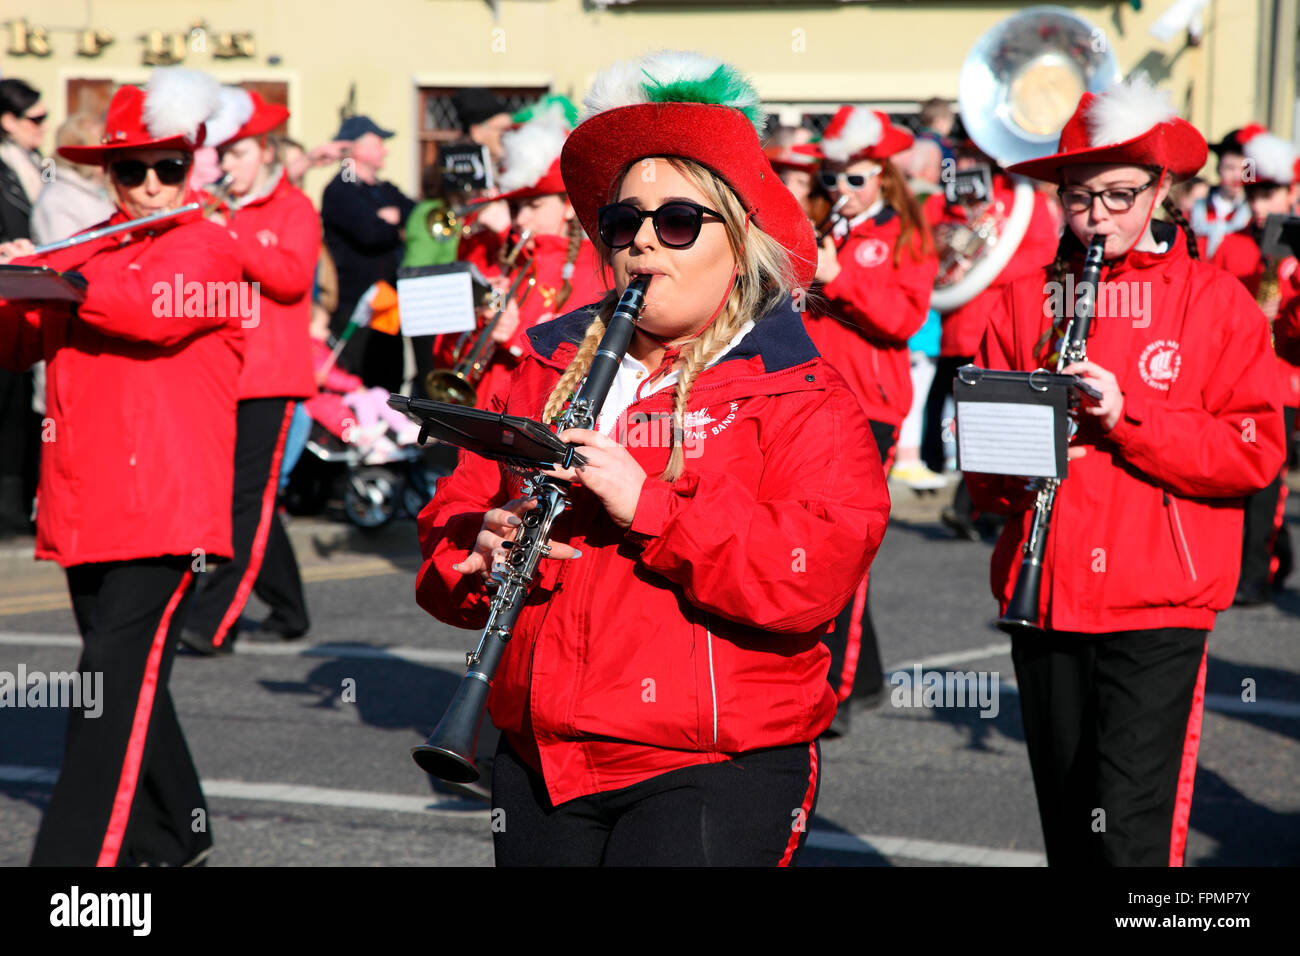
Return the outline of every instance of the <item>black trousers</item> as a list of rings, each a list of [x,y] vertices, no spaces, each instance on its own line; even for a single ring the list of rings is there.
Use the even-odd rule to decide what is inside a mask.
[[[1245,499],[1242,561],[1238,588],[1243,590],[1250,589],[1263,590],[1273,583],[1279,567],[1289,570],[1293,562],[1291,544],[1284,522],[1282,507],[1285,500],[1283,482],[1288,467],[1284,464],[1279,473],[1267,487]],[[1300,409],[1284,406],[1283,412],[1289,461],[1291,443]]]
[[[832,632],[822,638],[832,654],[828,678],[840,701],[847,700],[858,687],[857,696],[868,697],[881,690],[884,683],[883,667],[869,607],[869,574],[861,583],[854,597],[837,617]],[[897,426],[872,420],[870,424],[886,474],[890,471],[898,430]]]
[[[206,572],[196,578],[195,594],[186,627],[220,647],[230,636],[252,592],[273,608],[269,627],[289,634],[307,631],[309,620],[297,562],[275,506],[282,452],[294,405],[284,398],[241,400],[238,411],[232,515],[233,561],[207,565]]]
[[[40,442],[33,428],[35,416],[31,409],[33,389],[33,376],[31,372],[13,372],[0,368],[0,534],[29,534],[31,529],[30,516],[35,487],[34,480],[38,462]]]
[[[1100,634],[1049,632],[1041,637],[1013,637],[1012,649],[1026,740],[1050,866],[1181,866],[1200,729],[1207,631],[1169,628]]]
[[[98,716],[84,707],[70,710],[66,745],[60,774],[37,837],[31,865],[76,866],[185,863],[212,845],[203,793],[167,688],[178,634],[192,580],[189,556],[75,566],[66,571],[74,612],[84,643],[78,670],[83,675],[103,674]]]
[[[542,778],[511,749],[503,735],[493,765],[492,801],[495,857],[497,866],[762,866],[793,865],[806,839],[820,787],[820,746],[815,742],[741,753],[724,762],[690,767],[666,773],[623,789],[581,797],[556,806],[551,803]]]
[[[934,471],[942,473],[945,459],[942,438],[942,415],[945,401],[952,393],[952,382],[958,368],[973,361],[971,356],[941,356],[936,359],[936,372],[926,399],[921,456],[926,465]]]

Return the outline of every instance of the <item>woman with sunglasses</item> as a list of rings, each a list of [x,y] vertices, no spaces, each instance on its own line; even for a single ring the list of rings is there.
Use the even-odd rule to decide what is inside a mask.
[[[1056,154],[1010,166],[1009,172],[1057,183],[1068,224],[1051,267],[1011,283],[990,317],[976,363],[993,369],[1053,368],[1085,250],[1095,237],[1104,237],[1104,262],[1086,360],[1065,367],[1102,392],[1100,403],[1080,410],[1068,476],[1057,491],[1044,557],[1038,621],[1045,633],[1012,636],[1012,656],[1049,865],[1182,865],[1201,724],[1208,634],[1218,613],[1231,605],[1241,554],[1243,498],[1269,484],[1284,458],[1281,399],[1266,321],[1243,287],[1225,272],[1198,260],[1191,229],[1151,220],[1175,180],[1199,171],[1208,151],[1202,134],[1175,114],[1169,97],[1141,77],[1101,95],[1085,94],[1062,132]],[[1035,495],[1023,479],[967,475],[976,506],[1010,515],[992,558],[993,593],[1004,610],[1016,585]]]
[[[650,277],[645,307],[594,430],[560,432],[589,462],[575,474],[574,508],[561,518],[533,595],[518,621],[488,702],[503,739],[493,766],[493,802],[509,822],[494,837],[498,865],[786,865],[805,839],[818,788],[819,737],[836,709],[820,637],[861,578],[883,534],[889,508],[880,464],[857,400],[808,340],[790,293],[811,283],[816,246],[800,205],[776,177],[758,145],[759,100],[747,80],[729,66],[694,54],[663,52],[601,73],[586,100],[588,115],[566,142],[561,164],[570,199],[612,273],[614,287],[594,311],[582,309],[530,330],[527,352],[504,399],[504,411],[554,422],[581,385],[619,295],[636,276]],[[417,600],[442,621],[481,628],[491,595],[485,582],[532,501],[521,501],[518,475],[466,453],[419,519],[424,562],[417,579]]]
[[[245,319],[246,357],[240,379],[232,520],[234,559],[211,570],[198,581],[180,640],[200,655],[229,654],[239,633],[238,620],[253,592],[272,610],[259,629],[273,640],[302,638],[310,624],[297,562],[275,506],[285,441],[297,402],[316,395],[309,334],[311,295],[320,245],[320,220],[309,199],[288,181],[266,136],[289,119],[286,107],[265,102],[259,94],[232,87],[221,88],[221,106],[207,124],[208,141],[216,148],[223,173],[230,177],[229,200],[221,216],[239,248],[245,286],[256,290],[256,315]]]
[[[45,135],[47,111],[37,90],[18,78],[0,79],[0,243],[29,238],[32,209],[43,186],[40,150]],[[39,440],[36,433],[37,420],[32,412],[33,373],[0,370],[0,538],[30,534],[35,472],[39,456]]]
[[[890,157],[912,145],[912,134],[893,125],[885,112],[843,105],[832,120],[819,144],[823,158],[819,180],[835,202],[843,200],[835,226],[819,248],[816,277],[821,293],[805,316],[808,332],[822,354],[846,377],[871,423],[872,434],[887,475],[890,469],[899,430],[912,405],[911,362],[908,340],[924,325],[938,263],[923,212]],[[831,733],[847,734],[850,724],[849,698],[855,693],[871,706],[883,699],[884,675],[869,605],[868,583],[865,577],[825,638],[832,653],[831,680],[841,706]]]
[[[466,241],[468,261],[474,262],[503,294],[518,280],[517,288],[491,335],[497,346],[488,369],[476,390],[478,407],[488,407],[493,393],[505,387],[525,352],[525,334],[530,328],[575,308],[597,302],[606,291],[599,259],[568,199],[560,170],[560,154],[566,138],[577,120],[577,107],[559,95],[547,98],[516,115],[519,125],[502,135],[502,158],[498,184],[503,193],[496,198],[507,203],[512,223],[504,244],[514,248],[521,236],[528,236],[509,269],[503,261],[503,243],[498,234],[484,230]],[[459,335],[446,335],[434,343],[437,368],[453,367]],[[489,322],[496,310],[488,307],[479,318]]]
[[[205,799],[167,688],[176,643],[195,571],[231,556],[230,510],[237,388],[245,345],[239,312],[224,307],[224,294],[243,275],[237,249],[227,230],[201,218],[199,211],[15,263],[77,274],[87,283],[84,302],[0,300],[0,366],[22,370],[43,357],[47,364],[47,402],[36,543],[36,558],[56,561],[66,569],[72,606],[84,642],[78,673],[102,682],[100,713],[70,709],[63,764],[33,850],[33,865],[180,865],[200,861],[212,845],[210,827],[195,828],[196,814],[206,819]],[[105,165],[118,210],[108,222],[114,225],[172,209],[200,197],[184,188],[192,155],[216,102],[217,84],[185,70],[157,71],[145,89],[124,85],[111,99],[102,144],[60,148],[70,161]],[[0,245],[0,261],[32,251],[26,242]]]

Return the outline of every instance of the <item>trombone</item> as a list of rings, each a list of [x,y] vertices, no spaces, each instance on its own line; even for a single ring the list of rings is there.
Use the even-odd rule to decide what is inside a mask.
[[[477,387],[495,352],[496,344],[492,335],[501,318],[518,291],[521,284],[526,277],[529,283],[519,298],[519,305],[525,300],[537,278],[530,274],[531,258],[520,267],[504,296],[497,294],[496,308],[492,317],[475,335],[470,345],[470,332],[465,332],[457,343],[455,367],[448,369],[434,369],[427,374],[424,381],[425,392],[433,400],[457,405],[474,406],[477,401]],[[521,233],[516,244],[504,261],[504,273],[509,275],[533,232],[526,228]]]

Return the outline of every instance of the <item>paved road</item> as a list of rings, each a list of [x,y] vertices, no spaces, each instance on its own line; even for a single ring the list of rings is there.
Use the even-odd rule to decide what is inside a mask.
[[[292,533],[303,563],[315,626],[307,644],[250,645],[226,659],[178,658],[170,685],[210,801],[215,865],[492,865],[488,808],[433,785],[406,756],[411,745],[424,741],[458,680],[473,635],[437,624],[413,604],[413,579],[418,560],[411,523],[398,524],[376,539],[361,539],[332,524],[297,519]],[[894,520],[873,572],[873,603],[887,666],[909,672],[916,661],[929,669],[999,674],[998,713],[986,719],[977,708],[922,709],[890,705],[854,714],[852,735],[824,743],[824,784],[804,863],[814,865],[1041,865],[1042,848],[1006,638],[989,624],[994,609],[986,587],[989,545],[949,540],[933,519],[941,498],[921,499],[898,491]],[[1207,712],[1188,847],[1189,865],[1300,864],[1300,595],[1291,590],[1273,608],[1225,613],[1211,640]],[[71,670],[80,645],[58,569],[30,565],[20,549],[0,553],[0,671]],[[0,710],[0,865],[22,865],[28,856],[61,754],[65,715],[61,710]],[[1300,542],[1300,495],[1291,495],[1289,519]],[[1242,681],[1253,680],[1258,700],[1241,703]],[[355,686],[355,702],[342,700],[344,686]]]

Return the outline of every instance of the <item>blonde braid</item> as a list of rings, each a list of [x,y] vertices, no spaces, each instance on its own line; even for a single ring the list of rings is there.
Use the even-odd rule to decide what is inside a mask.
[[[542,416],[543,421],[550,423],[555,421],[571,395],[576,393],[587,373],[595,356],[599,343],[605,331],[607,319],[616,304],[615,296],[607,295],[600,305],[579,346],[574,358],[560,378],[547,401]]]
[[[712,325],[696,339],[687,344],[679,355],[674,366],[679,375],[674,391],[672,412],[673,426],[673,444],[669,460],[661,476],[662,480],[672,482],[680,477],[684,469],[685,418],[688,408],[690,392],[697,377],[726,346],[735,333],[736,305],[738,296],[733,295],[728,298],[726,309]]]

